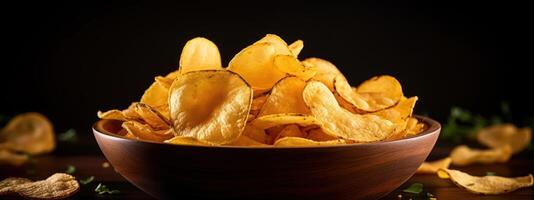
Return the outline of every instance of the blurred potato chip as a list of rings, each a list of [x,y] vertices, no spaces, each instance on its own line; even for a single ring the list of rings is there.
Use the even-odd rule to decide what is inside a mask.
[[[251,105],[253,96],[251,87],[238,75],[232,72],[224,70],[215,70],[211,71],[199,71],[183,74],[180,79],[175,80],[171,87],[169,101],[172,124],[176,135],[192,137],[198,140],[215,144],[226,144],[236,141],[244,131]]]
[[[288,74],[298,77],[304,80],[308,80],[309,79],[315,75],[317,71],[315,66],[306,66],[301,63],[298,59],[291,55],[278,55],[274,57],[274,64],[277,69]]]
[[[478,142],[489,147],[494,148],[498,148],[506,145],[510,145],[513,154],[520,152],[526,148],[527,148],[531,141],[532,137],[532,133],[531,129],[527,127],[519,129],[512,124],[496,124],[483,129],[479,130],[477,134],[477,138]]]
[[[444,169],[448,169],[452,161],[453,160],[449,157],[443,159],[430,162],[423,162],[416,171],[416,174],[436,174],[438,170],[438,169],[442,168]]]
[[[166,143],[182,145],[195,145],[208,146],[212,146],[212,144],[200,141],[192,137],[176,136],[172,138],[164,141]]]
[[[465,145],[461,145],[453,149],[450,156],[454,165],[464,166],[475,163],[487,164],[496,163],[503,163],[508,161],[512,155],[511,148],[509,145],[504,146],[497,148],[486,150],[472,149]]]
[[[302,96],[302,92],[305,86],[306,86],[306,82],[296,77],[286,77],[275,84],[265,102],[262,107],[258,116],[262,116],[274,114],[291,113],[310,114],[309,110],[305,104]]]
[[[44,115],[34,112],[30,112],[17,115],[8,122],[7,125],[0,130],[0,149],[6,149],[12,151],[26,153],[35,155],[50,152],[56,147],[53,128],[51,122]]]
[[[284,137],[284,138],[277,140],[274,144],[274,146],[279,147],[288,147],[309,146],[330,146],[335,145],[346,144],[346,141],[342,139],[327,141],[315,141],[304,138],[298,137]]]
[[[151,141],[155,141],[162,142],[171,138],[174,136],[172,130],[172,129],[161,130],[157,130],[153,129],[150,125],[141,123],[136,121],[127,121],[122,123],[122,127],[130,134],[136,138],[139,139]]]
[[[0,165],[7,164],[15,166],[19,166],[24,164],[25,163],[29,160],[29,156],[26,154],[22,154],[16,153],[6,149],[2,149],[2,147],[0,147]],[[1,191],[0,193],[1,195]]]
[[[303,97],[306,104],[310,109],[314,117],[319,121],[324,132],[331,135],[360,142],[370,142],[383,140],[393,133],[396,127],[396,125],[390,121],[379,117],[375,115],[362,115],[354,114],[340,107],[331,91],[323,83],[315,81],[309,81],[303,92]]]
[[[302,40],[298,40],[292,43],[288,46],[290,51],[295,58],[297,58],[300,53],[302,50],[304,46],[304,44]]]
[[[292,124],[297,124],[301,126],[320,125],[320,122],[312,116],[300,114],[301,113],[285,113],[281,114],[275,114],[262,116],[257,118],[251,122],[253,126],[254,126],[261,129],[265,129],[277,126]]]
[[[533,185],[533,177],[531,173],[527,176],[511,178],[504,177],[498,176],[484,176],[482,177],[472,176],[466,173],[457,170],[443,169],[439,169],[438,173],[443,174],[442,177],[449,178],[454,184],[471,192],[477,194],[494,195],[499,194],[508,193],[524,187],[529,187]]]
[[[364,113],[367,112],[374,112],[388,108],[393,106],[399,102],[403,96],[401,84],[396,79],[390,76],[385,75],[383,76],[374,77],[364,82],[355,89],[352,88],[344,77],[338,76],[334,78],[334,90],[341,99],[349,103],[348,105],[352,106],[350,110],[360,111]]]
[[[56,173],[44,180],[38,181],[33,182],[27,179],[21,178],[8,178],[0,181],[0,195],[12,193],[15,193],[22,197],[26,199],[62,199],[67,198],[73,195],[79,191],[79,185],[75,178],[69,174],[61,173]]]
[[[222,69],[221,59],[219,51],[217,47],[214,43],[207,39],[202,37],[197,37],[188,41],[183,48],[180,58],[179,62],[180,68],[180,73],[183,74],[193,71],[206,70],[218,70]]]
[[[330,62],[319,58],[315,58],[311,57],[313,58],[308,58],[301,62],[307,67],[314,67],[316,71],[315,75],[311,78],[314,80],[321,82],[327,86],[331,91],[334,91],[334,79],[337,77],[342,77],[339,79],[344,79],[346,80],[342,73],[338,70],[336,66]]]

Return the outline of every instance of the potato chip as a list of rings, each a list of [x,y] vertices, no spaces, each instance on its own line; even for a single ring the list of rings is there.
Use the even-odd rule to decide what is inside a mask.
[[[212,146],[213,144],[208,143],[200,141],[192,137],[176,136],[172,138],[164,141],[166,143],[182,145],[193,145],[208,146]]]
[[[298,137],[305,138],[307,137],[306,133],[301,131],[298,125],[291,124],[286,126],[285,127],[276,137],[274,141],[287,137]]]
[[[75,178],[69,174],[61,173],[56,173],[44,180],[32,182],[26,179],[20,178],[8,178],[0,181],[0,185],[7,185],[7,187],[3,187],[0,191],[0,195],[5,194],[12,193],[16,193],[22,197],[28,199],[63,199],[69,197],[73,195],[79,191],[79,185]]]
[[[382,140],[388,137],[395,130],[396,125],[390,121],[379,117],[375,115],[364,115],[354,114],[340,107],[332,93],[325,84],[315,81],[309,81],[303,92],[303,97],[306,104],[310,109],[314,117],[319,121],[324,132],[331,135],[360,142],[370,142]]]
[[[397,132],[393,134],[388,137],[388,140],[395,140],[407,137],[408,136],[417,135],[415,134],[421,133],[424,129],[426,124],[418,122],[417,118],[411,117],[409,117],[406,121],[406,126],[405,130],[398,132]]]
[[[21,154],[13,152],[9,150],[5,149],[4,150],[2,146],[0,146],[0,165],[7,164],[15,166],[19,166],[25,163],[29,160],[29,156],[26,154]]]
[[[288,74],[293,75],[300,78],[304,80],[307,80],[314,76],[317,72],[316,67],[314,66],[306,66],[301,63],[298,59],[291,55],[278,55],[274,57],[274,64],[277,69]]]
[[[118,120],[123,121],[127,121],[128,119],[128,117],[124,115],[123,111],[118,110],[116,109],[112,109],[114,110],[104,111],[106,112],[99,111],[97,112],[97,116],[101,119]]]
[[[145,140],[162,142],[171,138],[174,136],[172,130],[173,129],[157,130],[153,129],[150,125],[141,123],[136,121],[127,121],[122,123],[122,127],[130,134],[134,136],[135,138]]]
[[[241,135],[237,140],[227,145],[232,146],[270,146],[252,139],[244,135]]]
[[[436,174],[438,170],[438,169],[442,168],[444,169],[448,169],[450,164],[452,161],[453,160],[449,157],[443,159],[430,162],[423,162],[416,171],[416,174]]]
[[[5,127],[0,130],[0,149],[6,149],[12,151],[21,152],[31,154],[40,154],[52,151],[55,147],[55,142],[53,128],[51,123],[44,115],[37,113],[31,112],[17,115],[9,121]]]
[[[276,54],[279,55],[293,55],[289,48],[287,44],[283,39],[278,36],[274,34],[267,34],[267,35],[258,41],[253,44],[270,43],[271,43],[275,49]]]
[[[278,82],[274,86],[266,100],[258,116],[262,116],[274,114],[290,113],[311,114],[311,113],[305,104],[302,96],[302,92],[305,86],[306,86],[306,82],[296,77],[286,77]]]
[[[337,77],[341,77],[345,79],[342,73],[338,70],[336,66],[328,61],[318,58],[308,58],[301,62],[301,63],[307,67],[314,67],[317,72],[316,73],[312,78],[312,80],[320,81],[321,82],[327,86],[331,91],[334,91],[334,79]]]
[[[485,128],[481,129],[477,134],[477,138],[478,142],[492,148],[497,148],[502,146],[509,145],[512,149],[512,153],[518,153],[527,148],[531,141],[532,137],[532,133],[531,129],[527,127],[519,129],[512,124],[498,124]]]
[[[249,117],[248,121],[251,121],[256,118],[256,117],[259,113],[262,108],[267,100],[268,96],[269,95],[260,95],[262,96],[254,97],[251,106],[250,115],[252,115],[252,117]]]
[[[447,175],[443,177],[449,177],[452,182],[458,186],[467,190],[472,193],[490,195],[508,193],[524,187],[529,187],[533,185],[533,177],[531,173],[527,176],[511,178],[504,177],[498,176],[484,176],[482,177],[472,176],[466,173],[457,170],[443,169],[439,169],[438,173]]]
[[[160,113],[148,105],[146,104],[140,103],[136,103],[138,104],[134,104],[134,109],[137,114],[141,117],[141,119],[145,122],[151,127],[156,130],[161,130],[163,129],[168,130],[170,127],[170,123],[167,118],[166,118]]]
[[[288,75],[285,73],[277,69],[274,65],[274,58],[277,54],[275,45],[271,43],[256,43],[244,49],[240,52],[231,60],[227,69],[238,74],[246,80],[254,90],[269,90],[277,82]]]
[[[195,138],[201,141],[217,144],[227,144],[237,140],[245,128],[252,101],[252,89],[240,76],[232,72],[224,70],[202,71],[192,72],[182,75],[180,79],[175,80],[171,87],[169,101],[171,118],[175,134],[178,136],[186,136]]]
[[[322,129],[318,128],[310,130],[309,130],[307,135],[307,139],[313,140],[316,141],[327,141],[339,139],[337,137],[330,135],[327,134],[322,131]]]
[[[284,138],[277,140],[274,144],[274,146],[279,147],[289,147],[310,146],[329,146],[333,145],[346,144],[346,141],[342,139],[327,141],[315,141],[299,137],[284,137]]]
[[[188,41],[183,48],[180,58],[179,62],[180,68],[180,73],[183,74],[193,71],[206,70],[217,70],[222,69],[221,59],[219,51],[217,47],[214,43],[207,39],[202,37],[198,37]]]
[[[304,46],[304,44],[302,40],[298,40],[294,42],[288,46],[290,51],[295,58],[297,58],[300,53],[302,50]]]
[[[262,116],[257,118],[251,122],[252,125],[256,127],[261,129],[265,129],[277,126],[285,125],[290,124],[297,124],[301,126],[320,125],[321,123],[316,119],[313,116],[305,115],[298,113],[286,113],[282,114],[275,114]]]
[[[396,125],[396,130],[392,133],[395,134],[406,130],[408,120],[412,116],[413,110],[418,99],[418,97],[412,97],[410,98],[401,100],[398,104],[390,108],[385,109],[374,113],[371,113],[371,115],[376,115],[384,119],[388,120],[392,122]]]
[[[450,156],[454,165],[464,166],[475,163],[489,164],[494,163],[503,163],[508,161],[512,155],[511,148],[509,145],[504,146],[497,148],[486,150],[472,149],[465,145],[461,145],[453,149]]]
[[[402,88],[399,82],[393,77],[385,75],[385,76],[374,77],[364,82],[354,90],[349,84],[344,77],[338,76],[334,79],[334,90],[339,97],[344,101],[348,102],[350,104],[343,104],[353,106],[349,109],[362,113],[369,112],[374,112],[394,106],[403,97]]]
[[[256,127],[249,124],[250,125],[246,125],[245,129],[242,135],[261,143],[266,144],[268,144],[269,138],[264,129],[261,129]]]
[[[170,73],[164,77],[159,76],[155,77],[155,81],[144,93],[140,100],[140,102],[148,105],[163,115],[167,119],[169,119],[168,96],[170,86],[174,80],[179,76],[179,71],[175,71]]]

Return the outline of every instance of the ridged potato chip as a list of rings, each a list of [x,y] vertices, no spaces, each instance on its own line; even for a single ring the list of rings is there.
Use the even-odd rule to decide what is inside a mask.
[[[442,168],[444,169],[448,169],[452,161],[453,160],[449,157],[446,158],[430,162],[423,162],[416,171],[416,174],[436,174],[438,170],[438,169]]]
[[[266,129],[277,126],[292,124],[297,124],[301,126],[320,125],[322,124],[316,119],[312,116],[308,115],[304,115],[299,113],[284,113],[282,114],[275,114],[262,116],[257,118],[251,122],[252,125],[258,128],[262,129]]]
[[[18,114],[8,122],[7,125],[0,130],[0,149],[6,149],[11,151],[20,152],[31,154],[40,154],[52,151],[56,146],[52,124],[44,115],[34,112]]]
[[[341,78],[346,80],[342,73],[338,70],[336,66],[330,62],[323,59],[317,58],[315,58],[311,57],[313,58],[308,58],[302,61],[303,62],[301,63],[307,67],[314,67],[316,71],[316,73],[312,78],[312,80],[320,81],[321,82],[327,86],[331,91],[334,91],[334,79],[337,77],[341,77]]]
[[[403,96],[401,84],[393,77],[384,75],[382,76],[374,77],[362,83],[355,90],[351,87],[344,77],[338,76],[334,78],[334,90],[339,98],[343,101],[345,101],[349,104],[342,104],[352,106],[348,109],[361,113],[370,112],[374,112],[388,108],[393,106],[399,102]]]
[[[311,113],[305,104],[302,96],[302,92],[306,86],[306,82],[296,77],[286,77],[274,85],[270,93],[262,107],[258,116],[259,117],[267,115],[275,114],[290,113],[298,113],[307,115]]]
[[[183,48],[180,58],[179,62],[180,68],[179,70],[181,74],[184,74],[192,71],[207,70],[218,70],[222,69],[221,59],[219,51],[217,47],[214,43],[207,39],[202,37],[198,37],[188,41]]]
[[[238,75],[232,72],[224,70],[210,70],[206,71],[197,71],[184,74],[179,79],[175,80],[171,87],[169,100],[171,119],[175,134],[178,136],[183,136],[192,137],[201,141],[216,144],[227,144],[233,142],[239,138],[245,128],[252,101],[253,96],[251,87]]]
[[[27,179],[21,178],[8,178],[0,181],[0,195],[12,193],[15,193],[26,199],[62,199],[67,198],[73,195],[78,192],[80,187],[78,183],[74,177],[68,174],[62,173],[56,173],[44,180],[38,181],[33,182]]]
[[[155,141],[162,142],[171,138],[174,136],[172,129],[159,130],[153,129],[150,125],[141,123],[136,121],[127,121],[122,123],[122,127],[130,134],[136,138],[138,139],[151,141]]]
[[[342,139],[327,141],[315,141],[304,138],[298,137],[284,137],[284,138],[277,140],[274,144],[274,146],[279,147],[288,147],[309,146],[330,146],[335,145],[346,144],[346,141]]]
[[[531,129],[527,127],[519,129],[512,124],[496,124],[483,129],[479,130],[477,134],[477,138],[478,142],[492,148],[498,148],[506,145],[510,145],[513,154],[520,152],[526,148],[527,148],[531,141],[532,137],[532,133]]]
[[[306,104],[310,109],[314,118],[315,118],[319,121],[324,132],[330,135],[352,140],[356,142],[370,142],[383,140],[393,133],[396,127],[396,125],[390,121],[379,117],[375,115],[361,115],[352,113],[340,107],[332,93],[325,84],[315,81],[309,81],[303,92],[303,97]]]
[[[481,177],[473,176],[463,172],[457,170],[443,169],[439,169],[438,173],[443,175],[440,177],[449,178],[455,184],[460,187],[465,189],[472,193],[479,194],[492,195],[508,193],[524,187],[529,187],[533,185],[533,177],[531,173],[527,176],[511,178],[498,176],[485,176]]]
[[[304,44],[302,40],[298,40],[292,43],[288,46],[290,51],[295,58],[297,58],[300,53],[302,50],[304,46]]]
[[[465,145],[460,145],[452,150],[450,155],[453,165],[464,166],[475,163],[487,164],[496,163],[503,163],[508,161],[512,154],[510,145],[502,146],[497,148],[486,150],[472,149]]]

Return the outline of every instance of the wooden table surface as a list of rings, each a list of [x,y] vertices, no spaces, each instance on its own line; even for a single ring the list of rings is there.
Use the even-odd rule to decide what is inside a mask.
[[[0,166],[0,179],[13,176],[27,177],[35,180],[44,178],[56,172],[64,172],[69,164],[76,167],[76,171],[73,175],[79,179],[83,179],[90,176],[94,176],[95,180],[91,183],[87,185],[81,185],[81,190],[72,199],[152,199],[151,197],[128,182],[114,171],[113,167],[103,168],[101,164],[107,161],[100,152],[92,135],[87,134],[75,143],[59,143],[55,151],[51,154],[34,157],[34,161],[21,167]],[[444,180],[432,175],[414,175],[403,185],[382,199],[399,199],[398,194],[402,195],[402,199],[426,199],[425,195],[417,196],[412,196],[401,191],[413,183],[421,183],[425,186],[422,194],[431,193],[440,200],[482,199],[487,200],[492,199],[533,199],[534,187],[524,188],[508,194],[487,196],[472,194],[463,189],[460,189],[448,180]],[[510,162],[504,164],[482,165],[474,165],[466,167],[452,167],[469,173],[475,175],[483,175],[487,172],[494,172],[498,175],[505,176],[523,176],[534,172],[534,154],[531,150],[514,156]],[[440,144],[435,148],[428,160],[438,159],[447,156],[452,146]],[[94,190],[98,183],[102,183],[113,189],[119,189],[121,194],[113,195],[97,195]],[[6,197],[0,197],[0,199],[6,199]]]

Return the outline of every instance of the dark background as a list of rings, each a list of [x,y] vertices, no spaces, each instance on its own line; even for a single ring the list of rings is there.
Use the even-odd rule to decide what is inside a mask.
[[[336,3],[331,1],[320,3],[295,3],[262,1],[256,6],[252,1],[236,3],[215,4],[202,1],[185,3],[99,3],[95,2],[77,3],[25,3],[3,6],[2,18],[3,48],[0,82],[2,87],[0,113],[9,116],[28,111],[42,112],[54,122],[57,132],[72,128],[88,133],[99,109],[125,108],[133,101],[137,101],[156,75],[162,75],[176,69],[180,51],[186,41],[196,36],[207,37],[218,45],[225,64],[238,51],[268,33],[278,34],[289,43],[297,39],[304,39],[305,47],[300,57],[320,57],[334,62],[354,85],[374,75],[391,74],[400,80],[407,95],[416,95],[420,97],[416,112],[426,114],[443,122],[447,118],[451,106],[460,106],[485,115],[497,114],[501,101],[509,101],[515,122],[521,122],[533,114],[531,77],[525,68],[531,67],[531,50],[524,50],[527,45],[527,28],[533,24],[527,20],[528,11],[525,5],[441,1],[430,3],[423,1],[374,2]]]

